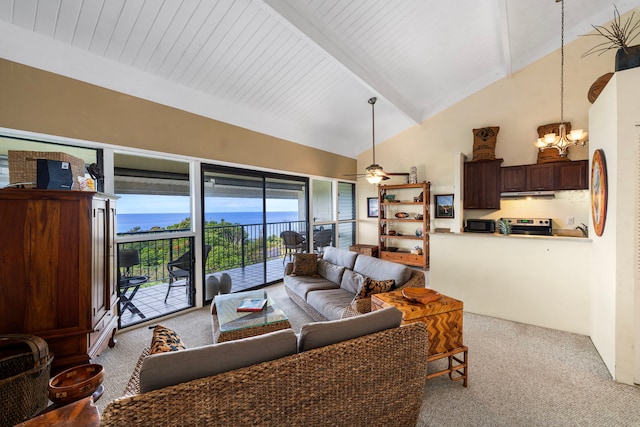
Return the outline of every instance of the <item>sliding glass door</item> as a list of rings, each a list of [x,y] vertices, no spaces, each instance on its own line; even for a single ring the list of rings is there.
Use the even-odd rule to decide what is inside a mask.
[[[282,280],[286,256],[290,255],[282,237],[284,231],[292,231],[308,241],[308,219],[307,196],[308,180],[304,178],[221,166],[202,165],[203,200],[203,231],[204,245],[212,248],[205,264],[206,276],[214,275],[218,280],[225,272],[232,280],[232,293],[257,288]],[[210,287],[205,292],[205,301],[212,300],[215,290]]]

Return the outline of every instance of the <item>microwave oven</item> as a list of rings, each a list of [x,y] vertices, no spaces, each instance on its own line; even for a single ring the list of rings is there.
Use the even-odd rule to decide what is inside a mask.
[[[488,233],[495,233],[495,227],[496,225],[495,220],[479,219],[468,219],[466,223],[466,227],[464,229],[465,232]]]

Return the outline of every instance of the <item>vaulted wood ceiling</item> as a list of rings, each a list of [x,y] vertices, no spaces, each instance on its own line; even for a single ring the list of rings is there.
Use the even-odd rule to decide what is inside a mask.
[[[171,106],[264,133],[353,158],[371,146],[371,108],[366,100],[376,95],[376,141],[383,141],[559,48],[560,44],[560,4],[550,0],[93,0],[0,0],[0,57]],[[640,6],[640,0],[566,0],[565,43],[612,19],[615,4],[622,13]]]

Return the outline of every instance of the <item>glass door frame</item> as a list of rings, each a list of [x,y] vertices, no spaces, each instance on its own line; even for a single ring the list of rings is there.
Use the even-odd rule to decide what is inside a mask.
[[[201,210],[200,215],[202,222],[200,226],[202,235],[203,243],[206,235],[204,228],[206,221],[206,217],[205,213],[206,207],[206,173],[219,173],[230,174],[254,178],[258,178],[262,180],[262,251],[263,279],[261,284],[252,288],[260,288],[277,282],[278,280],[267,281],[267,266],[268,258],[266,255],[268,250],[267,241],[267,196],[268,184],[270,179],[291,181],[297,182],[303,185],[305,194],[304,201],[304,205],[305,215],[304,220],[299,220],[305,222],[306,238],[309,242],[310,219],[309,221],[309,193],[310,189],[309,178],[303,176],[236,167],[215,164],[202,162],[200,166],[201,172]],[[206,300],[206,288],[203,291],[203,299],[205,305],[211,300]],[[206,279],[202,286],[206,287]],[[205,275],[208,274],[205,270]]]

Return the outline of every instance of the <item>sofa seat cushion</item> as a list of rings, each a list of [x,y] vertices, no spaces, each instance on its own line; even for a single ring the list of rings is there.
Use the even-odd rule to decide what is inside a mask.
[[[340,319],[345,308],[350,304],[354,297],[354,294],[341,288],[336,289],[316,290],[308,293],[306,300],[308,304],[329,320],[333,320]]]
[[[298,338],[298,351],[301,352],[329,345],[392,328],[399,327],[402,320],[402,313],[394,307],[387,307],[382,309],[358,316],[348,318],[334,321],[309,323],[302,326]],[[369,361],[373,363],[382,361]]]
[[[339,288],[339,284],[334,283],[322,277],[318,276],[285,276],[283,280],[286,287],[306,301],[309,292],[318,290],[335,289]]]
[[[364,255],[359,255],[356,260],[353,270],[358,273],[376,280],[389,280],[394,279],[396,288],[405,284],[411,278],[411,268],[401,264]]]
[[[349,269],[353,269],[358,253],[340,249],[333,247],[326,247],[323,254],[323,259],[328,262],[335,265],[347,267],[345,268]]]
[[[142,393],[185,382],[256,364],[281,358],[297,353],[297,337],[293,329],[286,329],[253,337],[178,351],[162,353],[148,356],[142,363],[140,370],[140,389]]]

